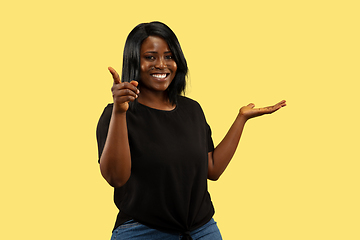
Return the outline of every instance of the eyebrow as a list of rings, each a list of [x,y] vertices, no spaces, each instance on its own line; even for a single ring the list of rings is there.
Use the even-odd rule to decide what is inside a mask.
[[[155,51],[146,51],[148,52],[144,52],[147,53],[159,53]],[[170,51],[166,51],[166,52],[163,53],[165,54],[173,53]]]

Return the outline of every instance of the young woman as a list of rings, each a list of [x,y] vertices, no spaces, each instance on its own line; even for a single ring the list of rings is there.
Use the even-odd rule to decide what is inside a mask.
[[[235,152],[246,121],[254,117],[274,112],[286,105],[284,100],[267,108],[255,108],[253,103],[241,108],[237,117],[227,134],[218,146],[214,147],[209,126],[199,104],[195,101],[183,96],[188,68],[183,52],[175,35],[169,27],[159,21],[137,25],[130,33],[127,39],[124,50],[122,75],[121,80],[114,68],[108,67],[114,81],[112,89],[113,102],[104,109],[97,127],[97,136],[99,151],[99,160],[101,172],[106,181],[114,188],[114,201],[119,211],[111,239],[170,239],[193,239],[218,240],[222,237],[213,218],[214,210],[207,188],[207,179],[217,180],[224,171]]]

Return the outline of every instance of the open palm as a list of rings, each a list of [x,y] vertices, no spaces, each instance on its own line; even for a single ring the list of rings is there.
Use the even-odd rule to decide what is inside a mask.
[[[241,115],[247,120],[251,118],[257,117],[266,114],[270,114],[276,111],[285,106],[286,106],[286,102],[287,101],[283,100],[278,103],[272,106],[265,107],[261,108],[254,108],[255,106],[255,104],[251,103],[246,106],[242,107],[240,110],[240,115]]]

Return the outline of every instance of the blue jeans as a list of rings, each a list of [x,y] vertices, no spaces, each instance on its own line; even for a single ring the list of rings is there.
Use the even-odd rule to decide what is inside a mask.
[[[146,226],[134,221],[135,220],[130,220],[117,228],[113,231],[112,235],[111,240],[168,240],[182,240],[182,234],[176,234],[166,233]],[[220,232],[214,219],[211,219],[210,221],[201,227],[195,230],[190,232],[191,237],[195,240],[222,240]]]

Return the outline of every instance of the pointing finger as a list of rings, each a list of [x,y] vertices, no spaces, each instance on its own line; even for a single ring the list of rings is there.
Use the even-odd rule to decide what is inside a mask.
[[[119,84],[121,81],[119,75],[112,67],[108,67],[108,69],[112,75],[113,79],[115,84]]]

